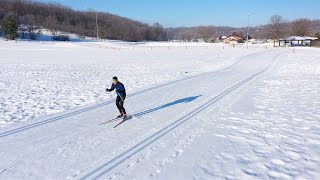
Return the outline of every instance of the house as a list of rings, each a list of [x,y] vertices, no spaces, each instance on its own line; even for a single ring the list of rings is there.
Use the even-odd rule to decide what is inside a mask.
[[[231,36],[229,36],[224,40],[224,44],[232,44],[243,43],[243,39],[241,37],[237,36],[229,35]]]
[[[224,41],[227,37],[225,36],[218,36],[220,37],[216,38],[216,40],[213,38],[212,37],[211,42],[213,42],[215,40],[215,42],[219,43],[223,43]]]
[[[312,42],[318,40],[318,38],[316,37],[300,36],[290,36],[283,39],[280,39],[279,42],[279,46],[281,46],[281,43],[284,43],[284,45],[290,44],[292,46],[306,46],[311,45]],[[314,42],[313,44],[315,44]]]
[[[230,36],[227,37],[224,41],[225,44],[230,44],[245,43],[246,40],[247,42],[247,36],[243,35],[244,34],[240,32],[240,33],[233,32]],[[248,36],[248,40],[251,40],[252,38],[249,34]]]

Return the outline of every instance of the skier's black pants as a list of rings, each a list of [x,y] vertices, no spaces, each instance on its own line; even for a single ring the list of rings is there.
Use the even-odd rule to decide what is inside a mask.
[[[121,115],[122,114],[126,114],[126,113],[125,109],[123,105],[124,105],[124,101],[126,96],[123,97],[117,96],[116,101],[116,105]]]

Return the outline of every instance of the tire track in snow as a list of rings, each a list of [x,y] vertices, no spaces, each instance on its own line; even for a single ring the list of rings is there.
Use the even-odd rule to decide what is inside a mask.
[[[272,62],[265,67],[261,70],[255,73],[232,86],[228,88],[199,107],[193,110],[184,116],[171,123],[157,132],[150,136],[145,139],[139,143],[105,163],[101,166],[97,168],[80,178],[80,180],[91,179],[98,179],[100,178],[124,162],[128,159],[140,152],[144,149],[172,131],[201,112],[206,109],[237,89],[255,78],[264,73],[273,66],[273,65],[281,54],[285,53],[286,51],[279,53],[272,58]]]
[[[60,115],[53,117],[34,123],[24,126],[10,130],[6,131],[0,133],[0,138],[6,137],[15,134],[41,126],[54,122],[86,112],[112,104],[115,101],[111,100],[110,100],[105,102],[74,111]],[[261,51],[249,54],[246,55],[241,57],[234,63],[224,68],[213,71],[200,74],[193,76],[188,77],[170,82],[158,85],[138,91],[128,95],[127,98],[132,97],[152,91],[161,88],[175,84],[181,82],[195,78],[207,75],[212,73],[216,73],[216,72],[228,70],[234,66],[239,63],[244,59],[251,56],[258,54],[267,52],[272,50],[264,50],[266,51]]]

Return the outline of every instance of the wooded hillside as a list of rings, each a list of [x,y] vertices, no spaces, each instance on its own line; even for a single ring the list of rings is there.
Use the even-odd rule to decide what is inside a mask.
[[[157,23],[151,25],[116,15],[104,12],[86,11],[78,11],[56,3],[45,3],[29,0],[0,0],[0,22],[10,15],[10,18],[6,18],[7,24],[14,23],[21,27],[22,31],[28,33],[31,39],[35,36],[34,27],[42,27],[50,30],[55,35],[55,31],[59,31],[77,34],[81,37],[87,36],[92,37],[96,37],[96,16],[98,17],[99,37],[103,39],[107,39],[131,41],[156,41],[179,40],[189,41],[193,39],[203,39],[209,41],[223,35],[226,36],[230,35],[234,32],[245,35],[247,32],[247,27],[239,28],[216,26],[183,27],[171,28],[163,28],[161,24]],[[304,18],[288,21],[283,18],[283,26],[281,36],[298,35],[302,36],[304,35],[313,36],[320,31],[320,20],[311,20]],[[274,39],[267,21],[266,25],[250,27],[249,31],[249,35],[256,39]],[[15,34],[14,29],[11,34]],[[24,32],[20,33],[24,37]]]
[[[52,30],[53,34],[57,30],[76,34],[84,36],[96,37],[96,11],[77,11],[67,7],[58,4],[52,3],[47,4],[28,0],[0,0],[0,22],[5,16],[12,15],[17,20],[19,25],[24,24],[22,25],[39,26]],[[156,41],[159,40],[167,40],[166,34],[164,29],[160,24],[156,23],[153,26],[126,18],[107,13],[98,12],[99,38],[110,39],[131,41],[152,40]]]

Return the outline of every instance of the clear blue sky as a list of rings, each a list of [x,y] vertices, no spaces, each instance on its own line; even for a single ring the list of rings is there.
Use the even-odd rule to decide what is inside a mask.
[[[289,20],[296,18],[305,17],[313,19],[320,19],[320,14],[319,10],[320,4],[320,0],[37,0],[44,2],[56,2],[73,8],[79,10],[86,10],[91,9],[108,12],[140,21],[148,23],[158,22],[167,27],[189,26],[208,25],[215,25],[219,26],[223,25],[227,26],[240,27],[247,26],[247,14],[252,12],[251,21],[251,25],[258,25],[265,24],[271,15],[278,14]]]

